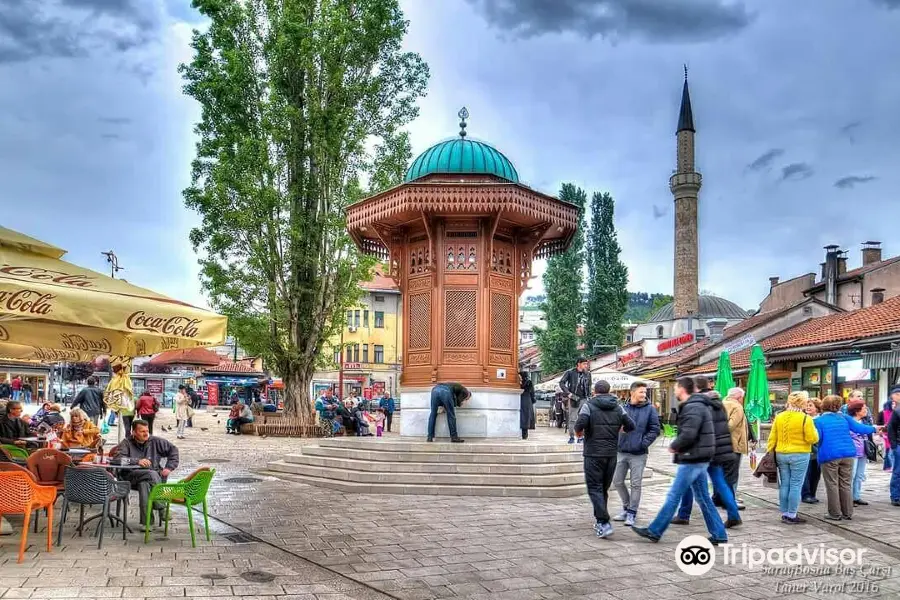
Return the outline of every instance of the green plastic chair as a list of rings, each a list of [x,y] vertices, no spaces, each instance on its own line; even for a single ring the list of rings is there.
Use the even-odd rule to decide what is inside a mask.
[[[22,459],[27,460],[29,454],[26,449],[21,447],[10,444],[4,444],[0,445],[0,449],[5,450],[12,459]]]
[[[192,542],[192,547],[196,547],[196,541],[193,514],[194,506],[202,503],[202,509],[207,541],[211,541],[208,519],[207,493],[216,470],[204,467],[195,471],[178,483],[164,483],[156,484],[151,490],[145,517],[145,544],[149,542],[150,526],[154,504],[156,502],[164,502],[166,506],[164,535],[167,536],[170,517],[170,509],[171,503],[181,504],[186,507]]]

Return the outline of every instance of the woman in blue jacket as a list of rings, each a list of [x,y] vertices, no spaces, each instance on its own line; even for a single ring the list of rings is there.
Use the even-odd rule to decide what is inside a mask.
[[[826,490],[828,511],[824,518],[835,521],[852,519],[853,503],[851,483],[854,463],[856,459],[857,451],[850,434],[851,431],[860,434],[870,434],[875,432],[877,428],[858,422],[840,411],[844,400],[838,395],[828,395],[822,402],[823,414],[813,422],[819,434],[818,462],[821,468]]]

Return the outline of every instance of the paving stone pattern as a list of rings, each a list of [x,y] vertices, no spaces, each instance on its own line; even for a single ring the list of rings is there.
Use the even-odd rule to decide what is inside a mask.
[[[868,576],[776,576],[738,566],[718,564],[702,578],[682,574],[674,560],[675,545],[687,534],[706,535],[697,509],[690,527],[672,527],[660,544],[645,543],[619,524],[612,538],[604,541],[593,536],[590,505],[586,497],[563,499],[365,495],[347,494],[275,478],[262,471],[267,462],[299,449],[304,440],[223,435],[224,418],[200,414],[186,440],[178,441],[184,464],[175,474],[185,476],[205,458],[221,459],[211,494],[211,512],[216,518],[214,541],[191,549],[182,509],[176,509],[175,528],[165,541],[158,532],[146,547],[136,533],[125,543],[112,531],[99,552],[94,537],[74,538],[69,524],[63,547],[50,554],[40,551],[40,534],[32,534],[25,563],[15,565],[17,535],[0,538],[0,598],[141,598],[164,597],[332,599],[395,598],[406,600],[454,598],[527,600],[545,598],[619,600],[688,597],[698,599],[898,598],[900,588],[900,511],[887,502],[887,477],[872,464],[864,495],[873,505],[858,508],[853,521],[834,526],[821,520],[825,505],[812,506],[808,525],[790,526],[780,524],[775,490],[765,488],[744,469],[741,487],[747,505],[744,526],[730,531],[732,543],[777,549],[803,543],[838,548],[866,548],[866,567],[886,566],[886,572]],[[645,488],[639,522],[652,518],[666,493],[670,459],[661,445],[653,450],[649,465],[660,472]],[[223,535],[237,530],[249,533],[263,541],[233,545]],[[270,583],[251,583],[239,576],[246,571],[265,571],[276,575]],[[559,431],[543,429],[534,434],[540,439],[555,439]],[[262,482],[225,483],[231,477],[259,477]],[[821,587],[845,582],[842,592]],[[18,535],[22,520],[11,519]],[[162,415],[162,424],[171,424],[171,415]]]

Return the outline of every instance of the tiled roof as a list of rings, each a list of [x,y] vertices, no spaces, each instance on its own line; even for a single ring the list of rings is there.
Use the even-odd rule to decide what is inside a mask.
[[[804,299],[786,306],[762,313],[758,313],[749,319],[725,328],[724,332],[723,341],[733,338],[759,325],[763,324],[780,316],[795,308],[808,303],[818,303],[827,306],[828,305],[814,298],[804,298]],[[831,308],[837,311],[843,312],[843,310],[832,305]]]
[[[828,315],[806,321],[764,340],[760,344],[764,351],[774,351],[848,341],[892,334],[900,334],[900,296],[885,301],[880,304],[850,312]],[[748,368],[750,349],[746,349],[731,355],[733,369]],[[710,361],[688,372],[709,372],[711,364],[714,371],[716,361]]]
[[[173,365],[178,364],[182,365],[205,366],[211,367],[219,365],[222,361],[222,357],[215,353],[205,348],[192,348],[194,349],[176,350],[172,350],[155,355],[149,362],[155,365]]]
[[[373,274],[373,279],[370,281],[365,281],[360,283],[360,287],[363,289],[373,291],[386,291],[399,293],[400,290],[394,280],[384,274],[384,266],[378,263],[375,267]]]
[[[263,372],[254,368],[251,360],[238,360],[240,361],[222,360],[217,366],[205,369],[204,372],[215,373],[234,373],[259,375],[263,375]]]

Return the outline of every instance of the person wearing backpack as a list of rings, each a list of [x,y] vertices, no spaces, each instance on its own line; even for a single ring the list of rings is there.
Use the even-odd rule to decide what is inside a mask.
[[[160,405],[158,401],[149,391],[145,390],[141,395],[138,400],[136,408],[136,412],[139,418],[147,422],[150,434],[153,435],[153,425],[157,412],[159,411]]]

